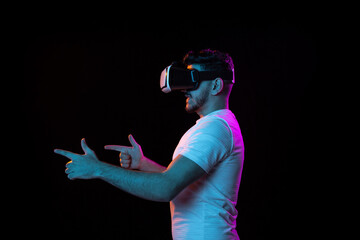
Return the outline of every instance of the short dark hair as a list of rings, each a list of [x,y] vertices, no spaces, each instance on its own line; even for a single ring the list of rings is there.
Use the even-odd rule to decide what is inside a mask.
[[[190,51],[185,55],[183,59],[183,63],[186,65],[196,64],[200,64],[204,69],[205,70],[220,71],[232,71],[234,67],[233,61],[231,57],[228,53],[226,53],[216,50],[206,49],[202,49],[204,50],[196,51]]]

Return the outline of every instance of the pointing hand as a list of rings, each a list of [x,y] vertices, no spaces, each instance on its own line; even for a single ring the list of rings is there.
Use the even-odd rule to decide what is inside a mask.
[[[55,149],[54,152],[67,158],[71,160],[66,165],[67,168],[65,172],[68,174],[68,178],[72,180],[75,179],[87,179],[96,178],[98,175],[100,166],[103,162],[99,161],[94,151],[88,147],[86,143],[84,137],[81,141],[81,146],[85,154],[78,154],[68,151],[59,149]]]
[[[120,152],[120,155],[119,153],[121,167],[131,169],[140,169],[141,159],[144,157],[142,151],[141,147],[135,140],[131,134],[128,137],[132,147],[125,146],[119,145],[106,145],[104,148],[108,150],[114,150]]]

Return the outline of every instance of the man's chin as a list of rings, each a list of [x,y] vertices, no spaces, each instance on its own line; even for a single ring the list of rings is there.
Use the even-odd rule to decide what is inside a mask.
[[[188,113],[192,113],[196,112],[197,108],[195,107],[190,106],[187,104],[185,108],[186,112]]]

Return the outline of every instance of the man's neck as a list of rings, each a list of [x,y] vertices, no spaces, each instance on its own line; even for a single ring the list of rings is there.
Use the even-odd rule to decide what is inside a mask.
[[[224,101],[226,102],[219,102],[219,103],[208,106],[209,107],[204,106],[204,108],[196,112],[199,116],[201,118],[215,111],[217,111],[223,109],[229,109],[229,106],[228,101]]]

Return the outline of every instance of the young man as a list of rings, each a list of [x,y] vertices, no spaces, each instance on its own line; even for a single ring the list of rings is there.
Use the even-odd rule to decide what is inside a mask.
[[[126,192],[145,199],[156,201],[170,202],[173,239],[202,239],[211,240],[230,239],[239,239],[236,229],[236,222],[237,214],[236,205],[244,157],[244,145],[239,125],[234,115],[229,109],[229,98],[234,81],[232,74],[230,79],[225,79],[221,73],[233,73],[233,63],[231,58],[228,54],[207,49],[197,52],[189,52],[183,59],[184,69],[179,72],[191,73],[191,78],[197,73],[200,77],[195,87],[187,88],[181,87],[186,97],[186,112],[196,112],[200,118],[193,127],[184,134],[174,152],[172,161],[167,168],[160,165],[144,156],[140,146],[130,134],[129,139],[132,147],[108,145],[104,149],[119,151],[121,167],[116,166],[100,161],[95,154],[87,145],[83,138],[81,144],[85,154],[81,155],[55,148],[55,152],[72,160],[66,164],[66,171],[69,179],[84,179],[99,178]],[[170,76],[169,68],[163,77]],[[171,74],[177,74],[173,67]]]

